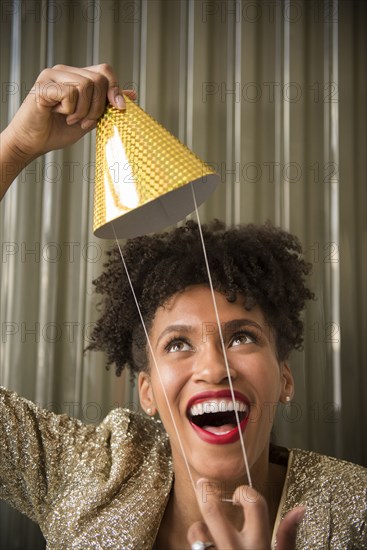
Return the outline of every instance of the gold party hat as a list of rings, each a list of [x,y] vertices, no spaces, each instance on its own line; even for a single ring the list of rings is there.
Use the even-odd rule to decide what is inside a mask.
[[[97,237],[111,239],[132,237],[160,230],[181,220],[195,209],[190,183],[194,185],[195,197],[198,205],[205,201],[214,190],[219,182],[219,176],[207,165],[160,124],[127,97],[125,97],[126,111],[121,111],[109,105],[97,126],[95,194],[94,213],[94,232]]]

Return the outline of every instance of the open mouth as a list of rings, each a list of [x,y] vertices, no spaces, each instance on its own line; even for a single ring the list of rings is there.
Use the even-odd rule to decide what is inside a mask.
[[[219,392],[209,392],[201,394],[190,400],[187,409],[187,415],[191,425],[200,438],[209,443],[220,444],[232,443],[240,438],[237,421],[236,414],[237,413],[241,431],[245,429],[248,421],[250,406],[247,398],[238,392],[235,392],[235,400],[233,403],[229,390],[223,390]]]

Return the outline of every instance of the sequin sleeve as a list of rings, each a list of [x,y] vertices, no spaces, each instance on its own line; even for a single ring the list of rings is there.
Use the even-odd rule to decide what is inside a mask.
[[[167,437],[160,423],[143,415],[121,408],[112,410],[98,426],[87,425],[65,415],[57,415],[42,409],[10,392],[0,387],[0,496],[39,524],[47,542],[47,548],[51,550],[98,550],[115,550],[120,547],[129,550],[151,550],[169,497],[173,479],[172,463]]]
[[[12,392],[0,387],[0,497],[38,523],[42,523],[42,517],[48,510],[50,505],[55,497],[55,492],[60,489],[60,479],[70,463],[74,441],[92,437],[95,430],[94,426],[86,426],[77,420],[42,409]]]
[[[313,452],[294,449],[291,453],[288,468],[287,478],[283,492],[284,496],[284,505],[280,507],[282,517],[295,506],[302,505],[306,507],[305,517],[297,531],[297,549],[322,549],[339,550],[343,549],[354,550],[362,550],[367,548],[367,470],[361,466]]]

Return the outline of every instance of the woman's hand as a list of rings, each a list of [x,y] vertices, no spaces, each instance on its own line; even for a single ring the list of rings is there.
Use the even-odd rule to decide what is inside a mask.
[[[237,488],[233,496],[233,502],[242,507],[244,516],[244,524],[241,531],[236,530],[225,515],[219,494],[212,490],[207,492],[204,489],[205,480],[200,480],[198,484],[198,500],[204,522],[193,523],[188,532],[188,540],[191,546],[195,541],[207,542],[212,541],[217,550],[238,550],[255,549],[271,550],[271,537],[269,527],[267,505],[265,499],[254,489],[248,486],[241,486]],[[305,507],[297,507],[290,511],[281,522],[277,534],[277,550],[295,550],[297,528],[303,517],[305,511]],[[205,494],[205,499],[200,496]]]
[[[7,186],[16,175],[32,160],[44,153],[56,149],[62,148],[74,143],[95,127],[98,119],[104,112],[107,100],[118,109],[125,109],[125,104],[113,69],[107,63],[95,66],[81,68],[59,65],[41,72],[34,85],[11,122],[1,135],[2,188],[4,193]],[[127,90],[122,91],[134,100],[136,94],[132,91]]]
[[[76,142],[90,130],[95,127],[98,119],[104,112],[107,100],[117,108],[123,109],[125,105],[113,68],[106,64],[82,68],[78,68],[62,65],[57,65],[51,69],[46,69],[42,71],[8,128],[11,140],[19,151],[28,156],[36,157],[48,151],[61,148]],[[124,91],[129,95],[134,97],[134,92]]]

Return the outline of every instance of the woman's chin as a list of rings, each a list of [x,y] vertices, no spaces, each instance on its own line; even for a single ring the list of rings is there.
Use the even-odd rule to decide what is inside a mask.
[[[238,482],[238,480],[244,480],[240,482],[246,485],[247,481],[246,467],[243,456],[241,452],[240,456],[231,458],[229,457],[225,460],[213,457],[213,456],[204,461],[202,457],[192,461],[190,468],[196,472],[197,479],[204,478],[215,481],[215,480],[223,482],[234,483]]]

